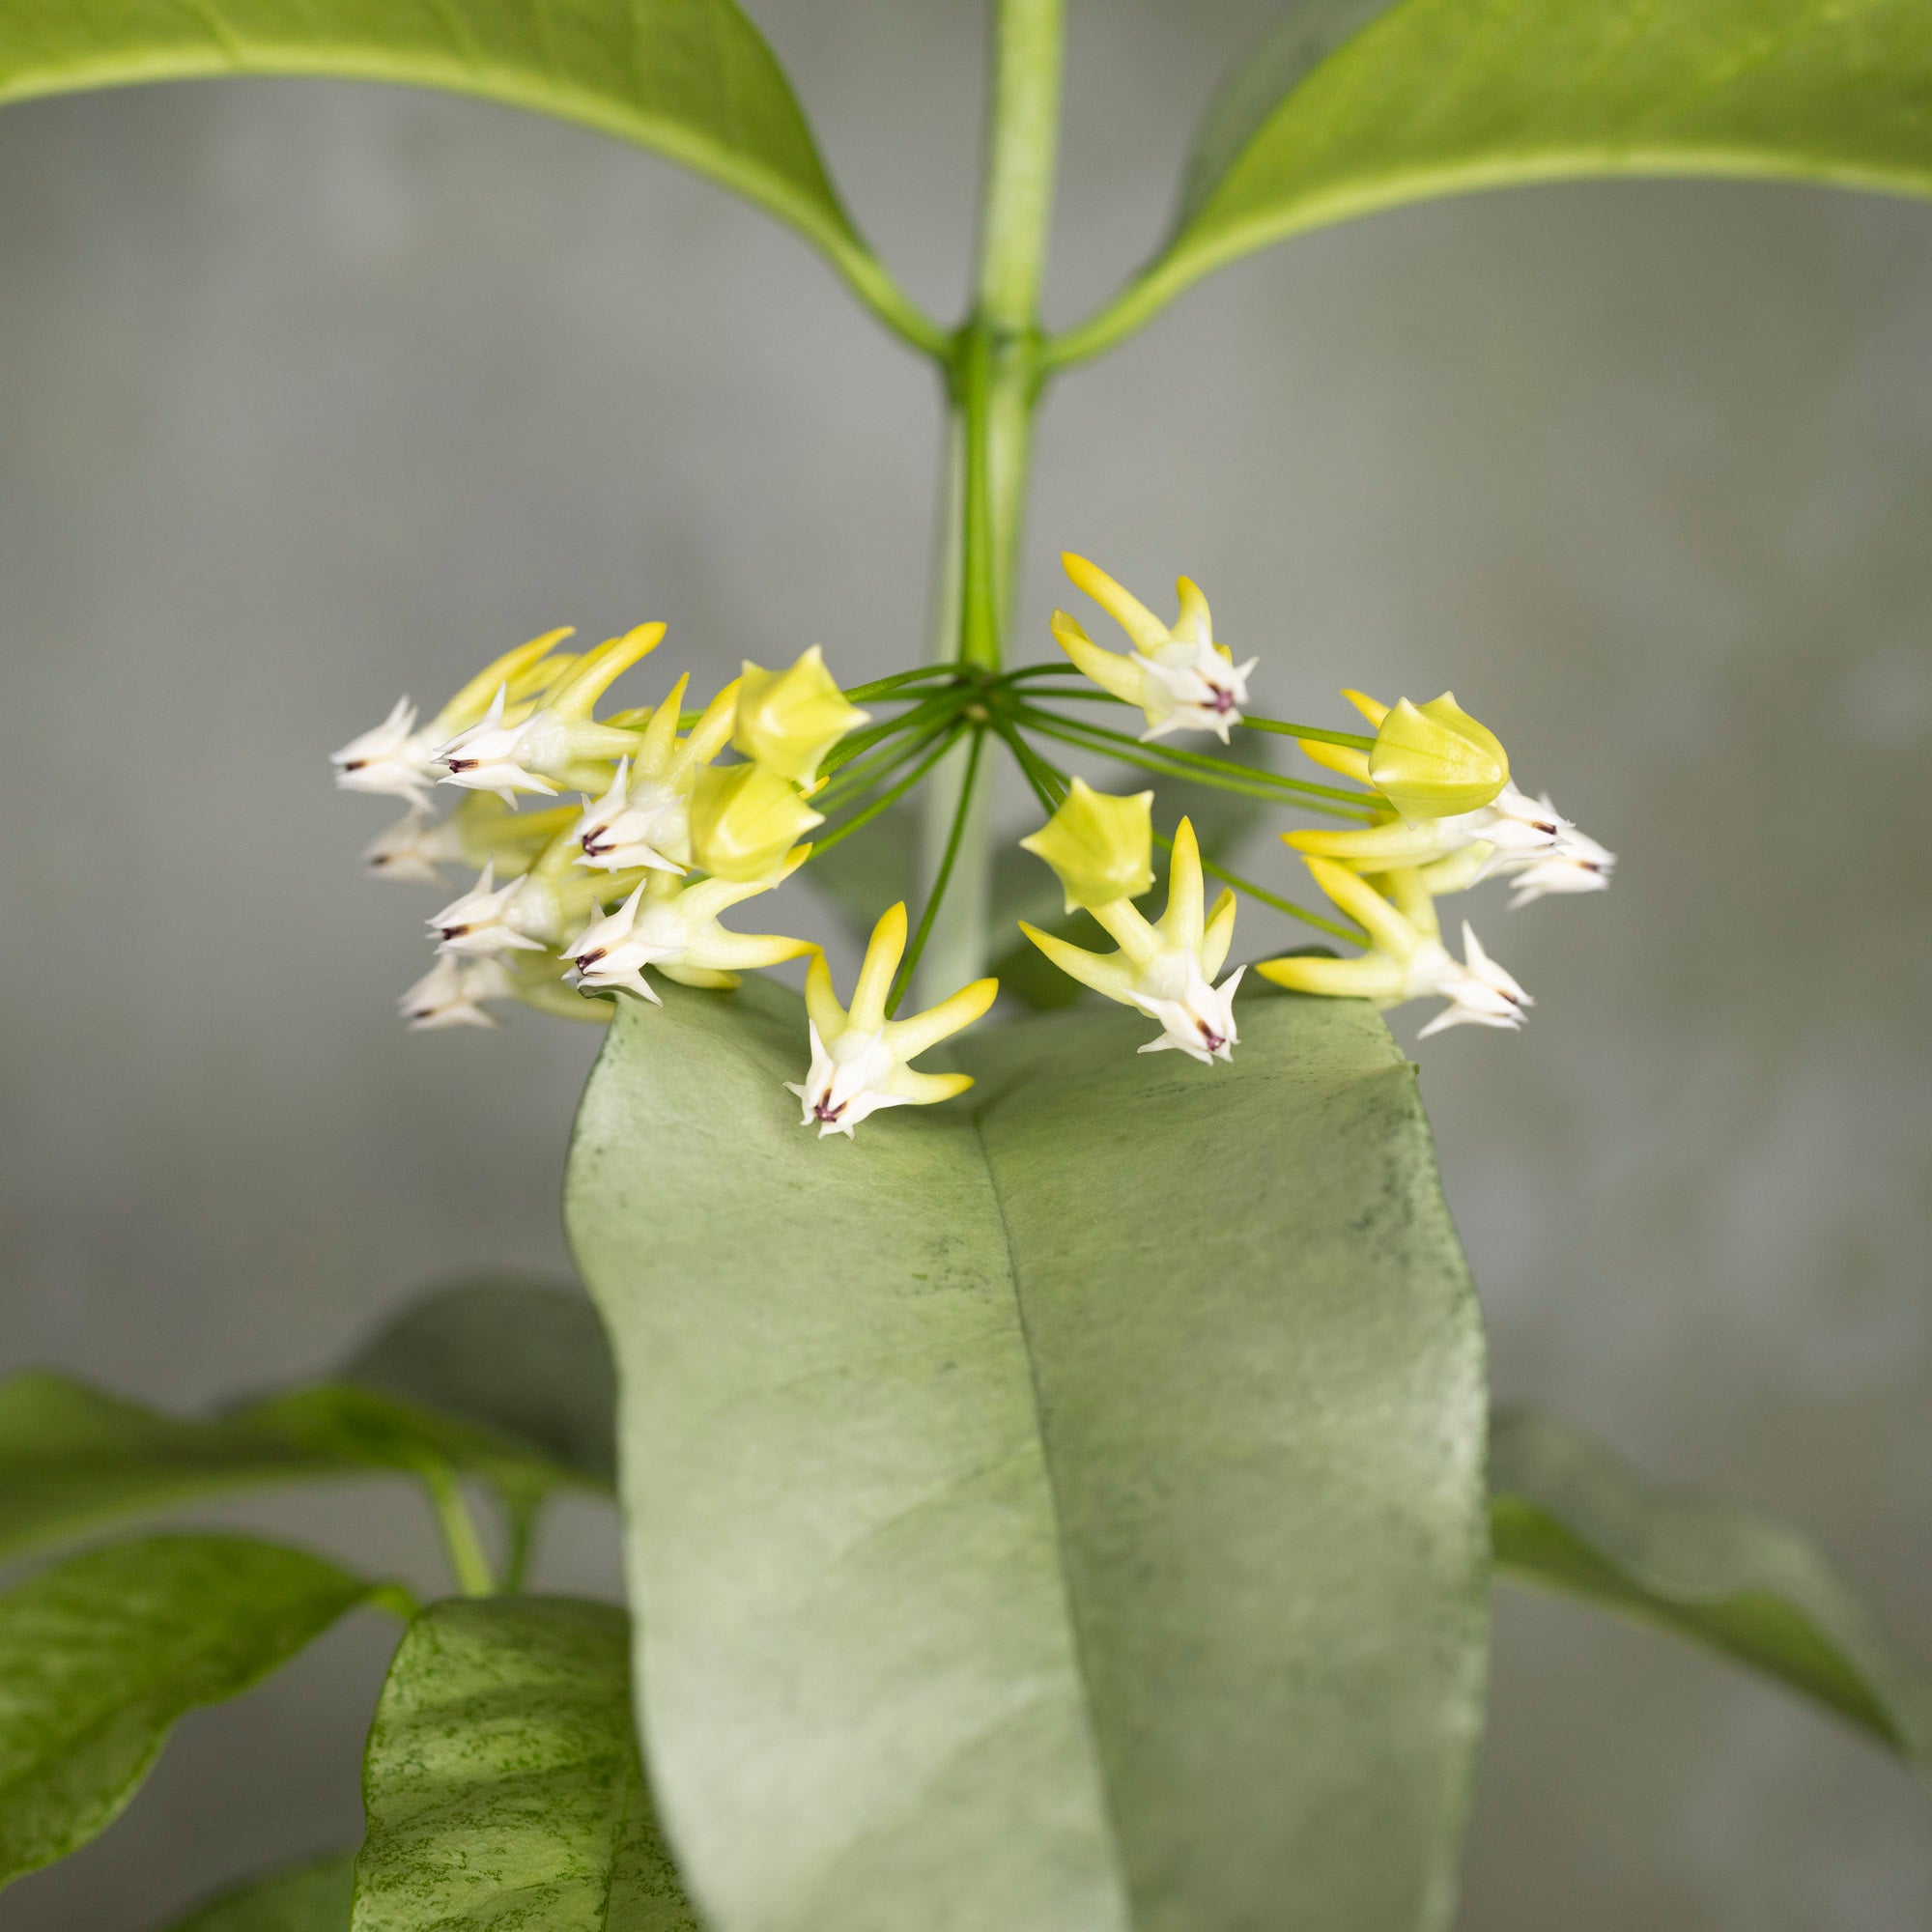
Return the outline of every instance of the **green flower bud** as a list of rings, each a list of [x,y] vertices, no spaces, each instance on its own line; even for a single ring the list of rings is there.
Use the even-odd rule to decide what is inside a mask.
[[[1042,830],[1019,841],[1022,847],[1045,861],[1056,872],[1065,892],[1066,911],[1094,907],[1139,896],[1152,888],[1151,790],[1123,798],[1097,793],[1076,776],[1066,798]]]
[[[1371,782],[1406,820],[1415,821],[1464,813],[1488,805],[1499,795],[1509,779],[1508,757],[1500,742],[1486,726],[1462,710],[1450,693],[1418,707],[1404,697],[1385,715],[1367,761]]]
[[[795,786],[766,765],[751,763],[704,769],[696,780],[688,815],[694,863],[715,877],[741,883],[769,880],[782,868],[787,856],[800,836],[824,820],[805,803]]]
[[[786,670],[773,672],[746,662],[743,667],[732,745],[746,756],[801,784],[814,784],[822,759],[847,733],[869,722],[869,715],[849,703],[823,665],[820,647],[814,644]]]

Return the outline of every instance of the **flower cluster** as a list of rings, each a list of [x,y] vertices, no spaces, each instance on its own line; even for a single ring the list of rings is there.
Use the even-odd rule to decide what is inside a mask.
[[[491,1026],[504,1002],[602,1020],[619,996],[661,1004],[653,975],[699,988],[727,989],[746,972],[807,956],[808,1070],[793,1092],[806,1126],[847,1137],[873,1111],[950,1098],[970,1084],[966,1075],[915,1070],[912,1060],[986,1012],[998,984],[981,978],[911,1018],[896,1017],[949,879],[988,738],[1006,744],[1048,816],[1020,845],[1054,869],[1069,915],[1090,915],[1116,946],[1105,953],[1024,921],[1024,936],[1076,982],[1158,1023],[1141,1052],[1175,1049],[1205,1065],[1229,1059],[1239,1039],[1234,1002],[1244,967],[1225,976],[1239,892],[1364,949],[1351,958],[1309,952],[1256,962],[1258,975],[1301,993],[1366,998],[1384,1008],[1424,997],[1447,1002],[1423,1034],[1462,1023],[1517,1029],[1532,1001],[1463,923],[1460,959],[1444,941],[1435,900],[1499,875],[1513,882],[1511,904],[1608,886],[1614,856],[1513,781],[1504,746],[1450,696],[1390,706],[1347,691],[1373,736],[1257,717],[1247,709],[1255,667],[1215,640],[1207,598],[1184,577],[1171,627],[1093,563],[1066,555],[1066,574],[1126,632],[1128,651],[1107,650],[1063,611],[1050,627],[1068,661],[1002,672],[940,664],[843,693],[814,646],[781,671],[749,664],[700,709],[687,710],[690,678],[679,675],[658,704],[596,715],[611,685],[658,647],[666,627],[650,622],[578,654],[564,629],[531,639],[481,670],[422,727],[409,699],[332,756],[340,787],[402,798],[406,812],[366,848],[373,874],[430,885],[462,867],[474,881],[428,921],[436,957],[400,1002],[411,1027]],[[966,756],[951,836],[911,945],[903,903],[878,918],[849,1009],[839,1006],[823,952],[810,939],[736,930],[724,916],[786,880],[811,856],[881,818],[963,740]],[[1205,856],[1189,817],[1159,834],[1152,788],[1115,796],[1054,763],[1064,748],[1344,821],[1282,834],[1340,919],[1286,899]],[[1180,731],[1209,732],[1227,747],[1236,727],[1293,737],[1338,785],[1156,743]],[[1146,727],[1129,735],[1064,706],[1133,706]],[[1154,886],[1154,843],[1167,847],[1168,897],[1157,921],[1136,905]],[[433,814],[443,786],[462,794],[452,811]],[[882,724],[854,698],[894,707]],[[1225,888],[1208,906],[1206,874]]]

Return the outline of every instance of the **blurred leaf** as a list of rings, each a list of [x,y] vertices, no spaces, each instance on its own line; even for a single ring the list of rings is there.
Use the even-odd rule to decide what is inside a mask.
[[[454,1932],[454,1928],[519,1926],[562,1932],[697,1932],[657,1828],[633,1731],[627,1618],[613,1605],[554,1599],[499,1598],[439,1603],[412,1623],[391,1664],[370,1734],[363,1772],[368,1834],[356,1863],[354,1932]]]
[[[435,1290],[404,1311],[352,1357],[335,1379],[254,1402],[211,1421],[177,1419],[50,1375],[27,1374],[0,1384],[0,1559],[65,1540],[93,1527],[262,1485],[446,1465],[480,1477],[524,1499],[564,1484],[608,1489],[613,1481],[613,1372],[593,1307],[577,1292],[515,1282],[486,1280]]]
[[[229,1698],[270,1674],[372,1592],[371,1586],[303,1552],[238,1537],[173,1536],[109,1547],[35,1576],[0,1596],[0,1885],[65,1856],[96,1835],[118,1816],[154,1762],[175,1722],[191,1709]]]
[[[312,1860],[242,1885],[176,1924],[171,1932],[349,1932],[354,1882],[355,1853],[342,1851]]]
[[[1532,1409],[1504,1409],[1492,1422],[1491,1457],[1492,1538],[1499,1574],[1588,1600],[1700,1643],[1828,1705],[1922,1770],[1932,1771],[1932,1670],[1885,1633],[1824,1554],[1795,1529],[1752,1512],[1654,1490],[1603,1448]]]
[[[780,1083],[804,1067],[806,1016],[793,995],[757,981],[727,1000],[680,995],[620,1014],[584,1098],[566,1190],[571,1236],[619,1351],[630,1576],[652,1772],[689,1882],[715,1932],[1010,1932],[1282,1925],[1414,1932],[1446,1924],[1481,1699],[1486,1601],[1480,1335],[1408,1065],[1361,1004],[1263,997],[1244,1006],[1242,1046],[1231,1067],[1136,1054],[1151,1023],[1109,1007],[993,1029],[961,1044],[982,1082],[967,1103],[878,1115],[851,1145],[808,1134]]]
[[[918,334],[922,325],[855,230],[835,193],[788,82],[758,31],[731,0],[43,0],[0,9],[0,101],[127,83],[231,74],[305,74],[439,88],[556,116],[654,150],[733,189],[789,223],[822,250],[860,294],[903,328]]]
[[[895,902],[911,900],[917,893],[918,810],[909,805],[895,803],[859,832],[813,855],[803,877],[824,891],[855,938],[863,945],[882,912]]]
[[[1918,0],[1685,0],[1645,8],[1612,0],[1308,0],[1234,74],[1195,141],[1176,226],[1157,257],[1110,307],[1061,341],[1061,354],[1077,357],[1114,341],[1209,270],[1288,236],[1399,204],[1480,188],[1580,177],[1651,175],[1785,176],[1898,192],[1932,193],[1932,15]]]
[[[468,1281],[431,1291],[407,1307],[344,1364],[340,1379],[488,1428],[546,1452],[554,1463],[590,1482],[607,1487],[615,1483],[614,1368],[596,1309],[581,1291],[508,1279]]]

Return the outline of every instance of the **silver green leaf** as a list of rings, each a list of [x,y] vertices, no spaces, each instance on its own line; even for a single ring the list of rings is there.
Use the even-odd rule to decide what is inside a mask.
[[[29,1578],[0,1596],[0,1885],[67,1855],[96,1835],[118,1816],[154,1762],[175,1722],[187,1711],[234,1696],[275,1669],[372,1592],[368,1584],[302,1552],[235,1536],[170,1536],[119,1545],[83,1555]]]
[[[232,74],[309,74],[445,89],[559,117],[650,148],[735,190],[788,222],[822,250],[867,303],[902,333],[935,350],[939,334],[910,304],[856,231],[833,188],[791,88],[766,43],[732,0],[43,0],[0,9],[0,102],[128,83]]]
[[[615,1606],[565,1599],[501,1598],[439,1603],[413,1621],[391,1664],[368,1740],[364,1771],[367,1833],[356,1862],[353,1932],[450,1932],[485,1926],[505,1932],[697,1932],[657,1827],[631,1723],[628,1619]]]
[[[1499,1576],[1569,1594],[1700,1643],[1831,1708],[1925,1773],[1932,1773],[1932,1669],[1889,1635],[1824,1553],[1798,1531],[1762,1514],[1655,1489],[1605,1449],[1533,1409],[1499,1409],[1492,1422],[1491,1460],[1492,1536]]]
[[[1194,145],[1176,226],[1154,260],[1112,304],[1061,339],[1052,354],[1063,362],[1105,348],[1211,269],[1289,236],[1404,203],[1481,188],[1596,176],[1678,175],[1799,178],[1918,195],[1932,192],[1932,12],[1919,0],[1679,0],[1645,7],[1608,0],[1308,0],[1231,79]]]
[[[251,1881],[205,1906],[172,1927],[170,1932],[348,1932],[353,1893],[355,1853],[341,1852],[315,1859]]]
[[[585,1094],[566,1185],[571,1236],[620,1359],[620,1457],[644,1720],[661,1804],[694,1894],[716,1932],[1189,1932],[1263,1923],[1408,1932],[1446,1925],[1482,1693],[1486,1602],[1481,1338],[1464,1267],[1442,1206],[1412,1071],[1366,1007],[1264,996],[1242,1004],[1243,1041],[1231,1067],[1136,1054],[1151,1024],[1109,1007],[1025,1021],[963,1041],[981,1085],[963,1101],[869,1119],[853,1146],[808,1133],[781,1081],[801,1077],[807,1026],[797,998],[762,981],[725,999],[666,988],[667,1007],[622,1012]]]

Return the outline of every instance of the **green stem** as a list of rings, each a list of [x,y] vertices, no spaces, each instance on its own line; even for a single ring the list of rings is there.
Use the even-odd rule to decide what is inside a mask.
[[[425,1462],[418,1471],[429,1492],[438,1519],[452,1577],[458,1588],[468,1596],[488,1596],[496,1591],[495,1579],[477,1525],[454,1470],[441,1462]]]
[[[814,857],[863,828],[919,783],[934,764],[950,751],[969,726],[962,721],[907,775],[830,833],[812,841]]]
[[[965,702],[968,695],[959,687],[950,686],[891,720],[866,728],[840,741],[826,757],[822,773],[827,780],[842,772],[863,754],[895,735],[941,723]]]
[[[948,460],[948,502],[938,598],[937,656],[966,666],[997,671],[1011,615],[1031,450],[1031,425],[1040,389],[1038,307],[1058,138],[1065,0],[996,0],[985,170],[974,311],[953,340],[950,368],[952,425]],[[924,971],[940,995],[980,975],[987,952],[991,872],[989,791],[971,782],[958,752],[941,765],[927,795],[923,862],[934,887],[927,904],[946,908],[930,934]],[[950,896],[937,892],[941,867],[955,882]],[[968,758],[977,760],[980,735],[977,732]]]
[[[1242,721],[1244,726],[1266,732],[1330,744],[1366,753],[1374,750],[1378,741],[1373,737],[1311,726],[1294,723],[1265,719],[1244,714]]]
[[[1012,753],[1017,764],[1043,810],[1050,815],[1057,810],[1064,798],[1064,786],[1057,792],[1053,781],[1059,777],[1027,744],[1017,729],[1008,719],[996,718],[995,726]]]
[[[507,1534],[507,1547],[501,1587],[506,1594],[521,1591],[526,1585],[533,1554],[535,1529],[542,1503],[542,1496],[534,1492],[504,1495],[503,1504]]]
[[[842,695],[852,703],[886,699],[904,686],[953,676],[951,665],[934,664],[887,676],[845,691]]]
[[[888,1017],[895,1012],[923,953],[958,856],[976,792],[984,736],[984,726],[974,727],[952,831],[918,926],[895,979],[887,1006]]]

